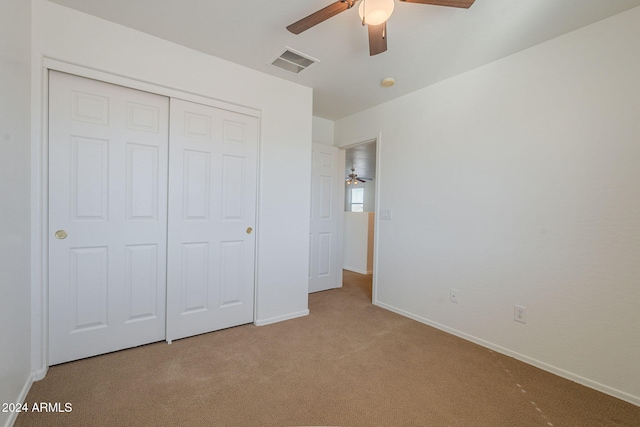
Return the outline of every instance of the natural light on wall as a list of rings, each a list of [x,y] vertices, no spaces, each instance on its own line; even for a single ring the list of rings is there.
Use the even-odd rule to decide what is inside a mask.
[[[374,26],[379,25],[387,21],[391,15],[394,9],[394,0],[362,0],[358,10],[360,17],[363,21],[363,23]]]

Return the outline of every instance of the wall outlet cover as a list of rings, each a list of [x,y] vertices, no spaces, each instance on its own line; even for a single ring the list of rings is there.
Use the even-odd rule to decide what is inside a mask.
[[[514,308],[514,320],[518,322],[525,323],[526,323],[527,319],[527,308],[523,306],[515,305]]]
[[[450,289],[450,301],[455,303],[459,303],[458,298],[459,291],[456,289]]]

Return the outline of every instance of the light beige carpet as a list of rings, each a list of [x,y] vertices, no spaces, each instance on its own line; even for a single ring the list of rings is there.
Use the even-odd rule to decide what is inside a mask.
[[[372,305],[370,277],[345,272],[344,288],[310,295],[310,316],[262,327],[247,325],[177,341],[170,345],[159,343],[52,367],[45,379],[33,384],[26,402],[72,403],[72,411],[68,413],[22,413],[17,420],[16,426],[441,426],[640,426],[640,408],[558,377],[510,358]]]

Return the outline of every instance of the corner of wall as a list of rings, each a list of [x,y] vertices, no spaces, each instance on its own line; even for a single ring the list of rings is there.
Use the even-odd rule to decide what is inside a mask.
[[[330,120],[315,116],[313,116],[312,127],[312,136],[313,142],[325,145],[334,145],[334,122]]]

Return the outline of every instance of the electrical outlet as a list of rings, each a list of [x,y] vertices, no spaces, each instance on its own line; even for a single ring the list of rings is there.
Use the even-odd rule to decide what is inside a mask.
[[[518,322],[525,323],[526,323],[527,312],[527,308],[523,306],[515,305],[514,308],[514,320]]]
[[[458,303],[458,295],[459,291],[456,289],[450,289],[450,301],[456,303]]]

